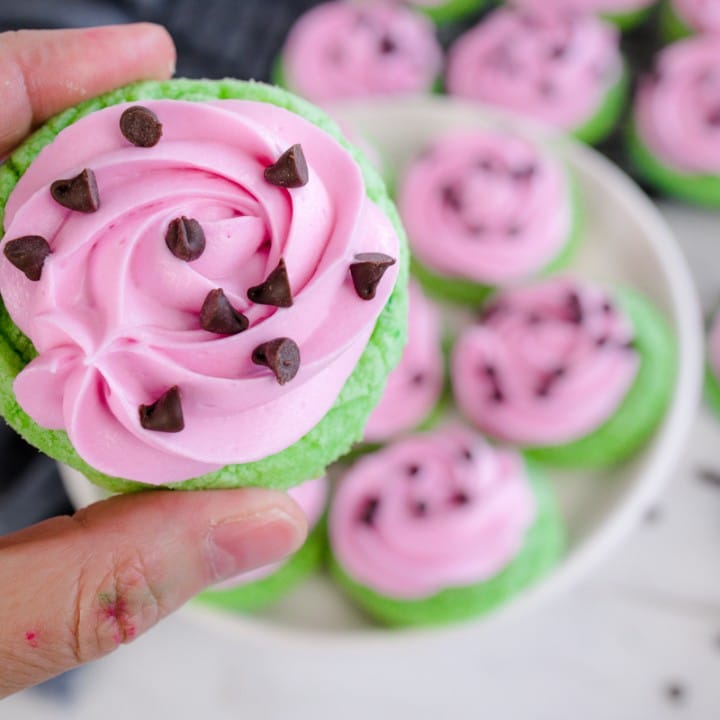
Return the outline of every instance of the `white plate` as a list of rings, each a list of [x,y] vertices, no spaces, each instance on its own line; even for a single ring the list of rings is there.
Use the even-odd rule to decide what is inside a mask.
[[[561,564],[547,578],[498,611],[462,627],[428,631],[417,630],[388,633],[367,623],[323,576],[311,580],[270,609],[254,617],[222,615],[191,606],[186,611],[231,633],[258,633],[278,640],[322,643],[404,642],[425,637],[427,633],[477,632],[491,624],[505,622],[577,581],[620,542],[654,500],[676,466],[687,441],[699,398],[703,366],[701,315],[687,265],[671,232],[653,204],[618,168],[594,151],[571,140],[549,137],[549,132],[503,113],[442,97],[346,105],[333,110],[344,126],[360,133],[379,149],[393,173],[424,147],[436,133],[452,128],[493,124],[552,140],[575,172],[584,200],[587,219],[586,238],[571,268],[589,278],[612,284],[622,283],[637,288],[656,303],[670,321],[678,339],[679,367],[676,392],[664,423],[644,451],[625,466],[603,473],[551,473],[569,532],[569,552]],[[73,501],[80,506],[96,499],[101,492],[76,473],[63,468],[63,476]]]

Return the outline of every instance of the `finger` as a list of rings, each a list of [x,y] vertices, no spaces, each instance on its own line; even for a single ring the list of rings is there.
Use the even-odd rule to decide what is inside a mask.
[[[174,73],[175,49],[169,33],[160,26],[147,23],[81,29],[24,31],[0,33],[0,156],[16,145],[34,126],[69,106],[130,82],[143,79],[166,79]]]
[[[131,641],[208,585],[280,559],[297,549],[303,543],[307,529],[304,514],[286,494],[257,489],[226,491],[182,492],[157,491],[133,496],[119,496],[91,506],[72,517],[55,518],[0,540],[0,698],[85,662],[101,657],[121,644]]]

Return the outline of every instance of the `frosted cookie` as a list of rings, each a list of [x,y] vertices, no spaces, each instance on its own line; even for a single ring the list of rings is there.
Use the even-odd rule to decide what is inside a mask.
[[[446,87],[450,94],[503,107],[572,133],[578,138],[590,143],[599,142],[613,129],[624,107],[627,82],[619,46],[619,34],[613,26],[593,16],[569,12],[553,12],[551,7],[534,12],[506,7],[498,10],[460,37],[450,50],[447,62]]]
[[[610,292],[592,284],[568,278],[559,278],[498,294],[488,305],[479,323],[467,329],[454,346],[452,361],[452,380],[455,399],[462,412],[489,436],[526,449],[528,456],[552,464],[581,467],[602,467],[619,462],[639,449],[662,419],[673,392],[676,360],[674,341],[664,319],[647,300],[628,290]]]
[[[495,288],[510,285],[565,265],[581,235],[581,209],[569,171],[547,148],[514,134],[488,129],[453,132],[440,138],[410,164],[400,182],[397,194],[399,210],[409,237],[415,273],[430,294],[458,302],[479,303]]]
[[[556,563],[563,550],[563,526],[550,489],[544,478],[517,453],[493,449],[479,435],[459,425],[397,442],[358,461],[342,479],[331,502],[329,525],[333,575],[349,596],[374,618],[391,625],[438,624],[470,619],[500,605],[540,578]]]
[[[441,74],[442,54],[432,23],[420,14],[393,2],[376,2],[365,4],[337,0],[318,5],[302,15],[290,31],[275,69],[276,83],[317,103],[348,98],[426,93],[432,91]]]
[[[720,207],[720,37],[708,35],[680,41],[665,48],[656,58],[654,71],[641,81],[635,101],[633,118],[628,135],[628,148],[635,165],[645,180],[663,192],[684,200],[709,207]]]
[[[390,370],[399,359],[404,339],[406,290],[401,228],[381,180],[362,158],[356,161],[335,127],[319,110],[276,88],[255,83],[181,80],[130,86],[78,106],[50,121],[12,155],[0,172],[0,192],[5,232],[0,259],[0,410],[12,426],[43,451],[111,490],[125,490],[141,484],[188,488],[257,485],[288,487],[319,475],[359,437]]]
[[[661,13],[661,25],[665,38],[670,41],[680,39],[697,33],[720,34],[720,0],[664,0]]]

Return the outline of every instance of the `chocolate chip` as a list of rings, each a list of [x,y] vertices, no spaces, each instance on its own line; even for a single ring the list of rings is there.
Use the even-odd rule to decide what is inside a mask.
[[[579,325],[583,323],[584,317],[582,303],[579,294],[572,290],[567,297],[568,317],[568,321],[573,324]]]
[[[454,185],[446,185],[442,187],[441,192],[443,203],[453,210],[459,212],[462,208],[462,202],[459,191],[457,189]]]
[[[542,378],[536,389],[536,395],[539,397],[547,397],[558,380],[565,376],[567,372],[567,368],[560,366],[545,374]]]
[[[53,182],[50,189],[53,199],[64,207],[78,212],[89,213],[97,211],[100,205],[98,190],[95,176],[92,170],[86,168],[75,177],[68,179],[61,179]]]
[[[162,126],[156,114],[148,108],[139,105],[128,108],[121,114],[119,124],[122,135],[135,146],[146,148],[156,145],[162,136]]]
[[[293,300],[286,265],[282,257],[277,265],[264,282],[259,285],[249,288],[247,294],[249,299],[254,303],[286,308],[293,305]]]
[[[531,179],[537,172],[537,166],[533,164],[529,164],[527,165],[518,167],[511,170],[511,175],[514,180],[521,181],[525,181]]]
[[[418,386],[424,384],[425,380],[425,376],[423,372],[418,372],[413,375],[411,379],[412,384]]]
[[[491,159],[487,158],[482,158],[476,162],[476,167],[481,170],[488,173],[493,173],[495,170],[495,163]]]
[[[397,43],[391,36],[386,34],[381,39],[379,45],[379,49],[381,54],[391,54],[397,51],[398,47]]]
[[[427,503],[423,501],[416,501],[412,507],[412,512],[415,517],[425,517],[428,513],[429,508]]]
[[[407,466],[407,473],[410,477],[414,477],[418,475],[419,474],[421,469],[419,465],[415,464],[411,464]]]
[[[140,424],[145,429],[159,432],[176,433],[184,430],[184,421],[179,388],[174,385],[160,397],[157,401],[150,405],[140,405],[139,410]]]
[[[288,338],[278,338],[262,344],[255,348],[252,354],[252,361],[256,364],[266,366],[272,370],[279,384],[283,385],[294,378],[299,370],[300,362],[300,353],[299,348],[295,342]]]
[[[200,314],[201,327],[209,332],[225,335],[233,335],[248,329],[249,321],[247,317],[235,309],[229,302],[222,289],[216,289],[209,292],[202,306]]]
[[[265,169],[264,176],[267,182],[273,185],[285,188],[297,188],[306,185],[309,180],[308,168],[301,145],[295,144],[281,155],[279,159],[272,165]]]
[[[565,57],[568,51],[568,46],[561,44],[556,44],[550,48],[548,55],[550,59],[555,60],[561,59]]]
[[[52,253],[47,241],[42,236],[30,235],[8,241],[4,248],[4,253],[9,262],[24,273],[29,280],[34,281],[40,280],[45,259]]]
[[[491,387],[491,392],[490,399],[497,403],[503,402],[505,397],[499,380],[497,369],[492,364],[487,364],[481,368],[481,372],[488,381]]]
[[[373,497],[367,499],[360,513],[359,520],[361,523],[369,526],[373,526],[380,504],[379,498]]]
[[[357,295],[362,299],[367,300],[371,300],[375,297],[377,286],[388,268],[396,263],[395,259],[382,253],[362,253],[355,256],[355,262],[350,265],[350,271],[352,279]]]
[[[505,307],[500,303],[492,303],[481,309],[480,315],[478,319],[480,323],[486,323],[488,322],[505,311]]]
[[[609,315],[613,314],[614,310],[613,306],[611,302],[606,300],[602,304],[601,308],[603,312],[607,315]]]
[[[473,452],[468,448],[466,447],[461,450],[461,457],[465,460],[469,462],[473,461],[474,457],[474,456]]]
[[[204,253],[206,241],[203,229],[198,221],[183,216],[170,222],[165,237],[166,245],[175,257],[188,262],[198,259]]]
[[[457,491],[451,496],[450,500],[451,504],[458,506],[464,506],[470,503],[470,498],[466,492],[462,491]]]
[[[607,345],[609,341],[609,337],[606,335],[602,335],[604,336],[598,337],[595,341],[596,348],[597,347],[603,347]]]

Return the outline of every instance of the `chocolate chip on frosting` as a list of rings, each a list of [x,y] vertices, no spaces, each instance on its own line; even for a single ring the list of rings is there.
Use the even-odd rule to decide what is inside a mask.
[[[300,352],[296,343],[288,338],[278,338],[257,346],[251,355],[253,363],[266,366],[272,370],[279,384],[283,385],[294,378],[299,370],[300,362]]]
[[[249,325],[249,319],[233,307],[225,295],[222,289],[216,289],[209,292],[202,306],[200,314],[201,327],[209,332],[225,335],[234,335],[247,329]]]
[[[379,49],[381,54],[391,54],[397,51],[398,47],[397,43],[392,36],[386,34],[381,37],[379,45]]]
[[[176,433],[184,430],[184,420],[179,389],[176,385],[167,390],[155,403],[148,405],[140,405],[139,410],[140,424],[145,429],[159,432]]]
[[[309,180],[309,175],[306,160],[301,145],[295,144],[281,155],[279,159],[272,165],[265,169],[264,176],[267,182],[273,185],[285,188],[297,188],[306,185]]]
[[[189,262],[197,259],[203,254],[206,244],[204,232],[200,224],[197,220],[182,216],[171,221],[166,232],[165,241],[168,248],[176,258]]]
[[[34,281],[40,280],[45,259],[52,253],[47,241],[42,236],[30,235],[8,241],[4,248],[4,253],[9,262],[24,273],[29,280]]]
[[[255,303],[279,307],[289,307],[293,305],[293,299],[286,266],[283,258],[281,258],[277,266],[262,284],[249,288],[247,293],[250,300]]]
[[[377,286],[388,268],[396,263],[395,259],[382,253],[362,253],[355,256],[355,262],[351,264],[350,271],[355,289],[359,297],[365,300],[370,300],[375,297]]]
[[[96,180],[93,171],[87,168],[73,178],[56,180],[51,185],[50,191],[54,200],[64,207],[78,212],[89,213],[97,211],[100,206],[100,202]]]
[[[363,524],[369,526],[373,526],[376,515],[380,505],[380,500],[376,497],[372,497],[367,499],[361,510],[359,517],[359,521]]]
[[[135,146],[146,148],[156,145],[162,136],[162,126],[155,113],[145,107],[137,105],[127,108],[121,115],[119,123],[121,132],[125,138]]]

